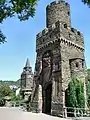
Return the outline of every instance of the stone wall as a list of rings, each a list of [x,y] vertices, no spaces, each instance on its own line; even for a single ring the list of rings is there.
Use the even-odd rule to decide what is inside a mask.
[[[26,74],[22,74],[21,77],[21,88],[30,89],[32,89],[33,85],[33,74],[29,72]]]
[[[80,75],[82,80],[82,75],[84,80],[85,78],[85,73],[84,72],[85,68],[84,63],[85,65],[84,55],[84,51],[79,48],[75,47],[71,45],[71,46],[65,42],[61,42],[60,47],[61,45],[61,51],[62,65],[61,64],[62,69],[62,73],[63,87],[65,89],[67,89],[68,85],[68,84],[70,81],[71,76],[75,76],[76,78],[76,76],[80,78]],[[76,65],[79,64],[79,66]]]

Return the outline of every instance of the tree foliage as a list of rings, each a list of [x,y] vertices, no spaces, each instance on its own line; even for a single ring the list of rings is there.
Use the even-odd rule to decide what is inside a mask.
[[[0,85],[4,85],[11,86],[15,86],[20,87],[20,80],[15,81],[7,80],[4,81],[0,80]]]
[[[6,19],[8,17],[12,17],[16,15],[17,15],[20,20],[22,21],[23,20],[27,20],[30,18],[28,17],[33,17],[35,13],[35,6],[37,2],[37,0],[0,0],[0,23],[2,23],[4,19]]]
[[[5,84],[0,84],[0,106],[4,106],[5,102],[5,98],[10,98],[10,100],[15,102],[23,100],[21,99],[23,98],[19,95],[16,96],[15,92],[11,90],[9,86]]]
[[[75,107],[78,108],[76,107],[80,108],[84,108],[84,100],[85,102],[84,97],[84,85],[82,81],[78,79],[74,78],[73,77],[70,83],[69,82],[68,89],[66,91],[66,106],[69,107]]]
[[[90,107],[90,69],[88,69],[87,72],[87,77],[86,84],[87,94],[87,99],[89,109]]]
[[[90,81],[90,69],[87,69],[87,80]]]
[[[0,94],[2,94],[2,96],[9,96],[12,92],[9,86],[5,85],[0,85]]]
[[[11,96],[11,101],[17,102],[15,101],[21,101],[22,99],[20,95],[15,96],[17,95],[14,93],[12,93]]]
[[[16,14],[19,20],[20,18],[20,21],[28,20],[29,18],[34,16],[35,14],[35,7],[37,3],[38,0],[0,0],[0,23],[4,23],[3,22],[6,18],[16,16]],[[0,29],[0,43],[4,43],[5,42],[5,38],[6,38]]]
[[[10,88],[8,87],[10,86],[4,85],[0,85],[0,106],[3,106],[5,103],[5,98],[4,100],[5,96],[10,96],[12,92]]]
[[[88,5],[90,8],[90,0],[82,0],[83,3]]]
[[[4,98],[0,96],[0,106],[4,106],[5,102]]]

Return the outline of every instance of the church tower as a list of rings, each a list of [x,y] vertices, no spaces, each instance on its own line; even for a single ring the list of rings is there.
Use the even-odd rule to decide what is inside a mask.
[[[26,64],[24,68],[23,67],[23,71],[21,75],[21,89],[32,89],[33,81],[33,76],[32,69],[30,65],[29,59],[27,58]]]
[[[33,90],[31,98],[32,105],[32,109],[36,110],[35,109],[47,114],[50,114],[58,116],[64,117],[65,99],[65,92],[67,89],[72,76],[75,76],[79,78],[85,83],[85,66],[84,47],[84,43],[83,34],[79,31],[77,29],[73,28],[71,24],[70,11],[70,5],[66,2],[62,0],[58,0],[49,4],[46,9],[46,28],[36,35],[36,54],[37,52],[35,68],[34,83]],[[42,103],[38,101],[42,98]]]

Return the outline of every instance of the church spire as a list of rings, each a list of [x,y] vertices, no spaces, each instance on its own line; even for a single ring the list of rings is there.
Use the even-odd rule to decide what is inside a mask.
[[[30,65],[29,59],[27,57],[26,63],[24,69],[23,67],[24,72],[27,71],[33,72],[32,71],[32,69]]]
[[[27,59],[25,67],[27,67],[25,68],[30,67],[30,63],[28,57]]]

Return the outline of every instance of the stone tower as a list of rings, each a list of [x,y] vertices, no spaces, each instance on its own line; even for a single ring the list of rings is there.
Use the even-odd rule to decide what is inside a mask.
[[[21,89],[32,89],[33,83],[33,76],[32,69],[30,65],[29,59],[27,58],[26,64],[24,68],[23,67],[23,71],[21,75],[21,83],[20,81],[21,85]]]
[[[70,5],[64,1],[60,0],[59,1],[55,1],[49,4],[46,9],[46,27],[44,30],[37,34],[36,39],[36,51],[37,55],[36,58],[35,71],[32,96],[31,99],[32,105],[32,109],[36,109],[39,110],[44,113],[49,114],[61,116],[63,117],[64,116],[65,98],[65,92],[68,87],[68,85],[72,76],[76,76],[80,78],[84,83],[85,79],[85,67],[84,48],[84,41],[82,33],[71,26],[70,11]],[[40,101],[41,98],[42,103],[38,101]],[[41,96],[40,94],[41,91]]]

